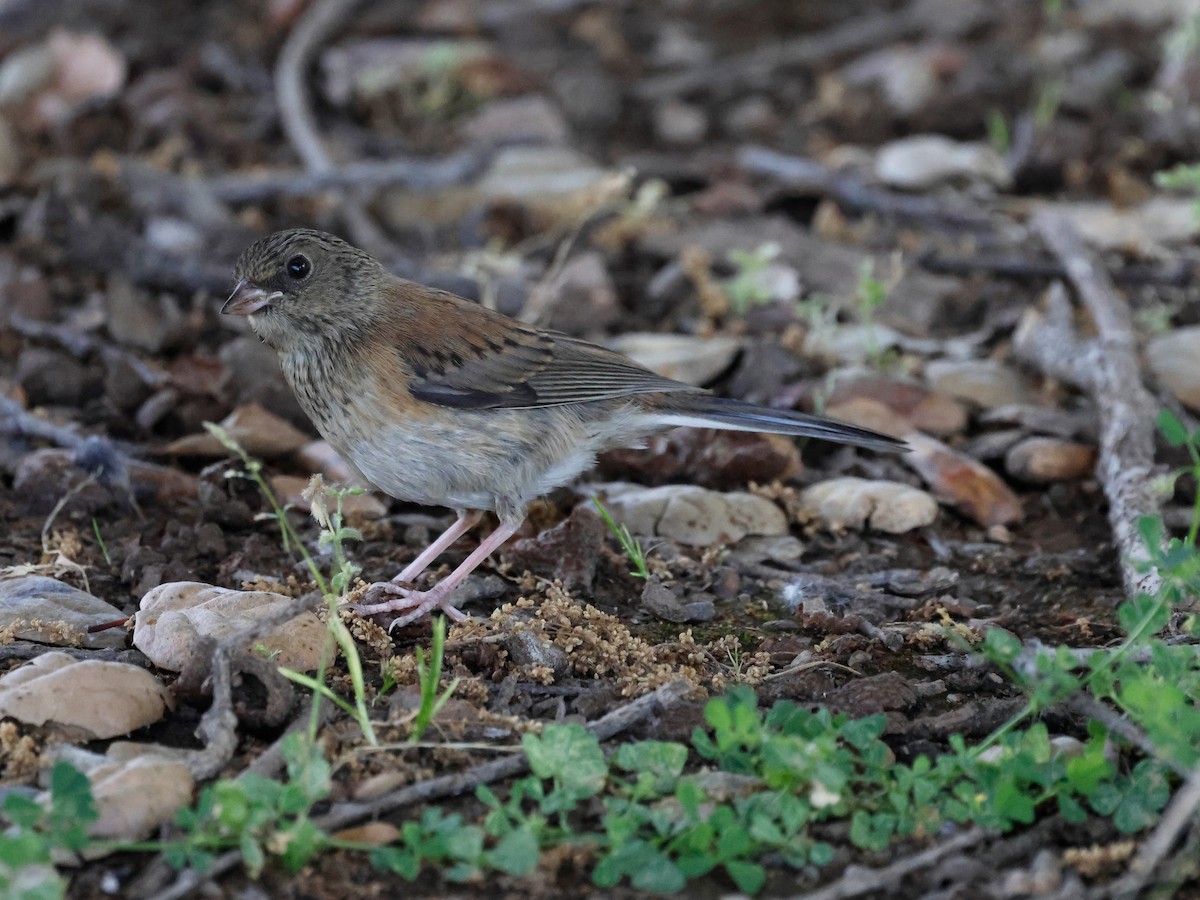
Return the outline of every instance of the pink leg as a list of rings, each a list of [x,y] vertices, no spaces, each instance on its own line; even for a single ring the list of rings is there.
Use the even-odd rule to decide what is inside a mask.
[[[432,562],[436,559],[464,534],[482,519],[482,511],[457,510],[457,520],[448,528],[392,580],[397,583],[411,583],[425,571]]]
[[[408,611],[390,624],[389,630],[420,618],[438,608],[455,620],[461,621],[467,618],[449,602],[454,590],[483,562],[524,524],[522,520],[504,522],[486,539],[448,576],[428,591],[421,592],[411,591],[389,582],[372,585],[368,598],[377,593],[398,595],[393,599],[378,603],[358,604],[352,607],[364,615],[397,610]]]

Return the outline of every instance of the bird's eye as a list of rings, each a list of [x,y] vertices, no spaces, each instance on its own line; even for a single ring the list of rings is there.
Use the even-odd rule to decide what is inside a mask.
[[[286,267],[287,276],[296,281],[303,281],[311,272],[312,266],[310,260],[306,257],[302,255],[297,255],[288,260]]]

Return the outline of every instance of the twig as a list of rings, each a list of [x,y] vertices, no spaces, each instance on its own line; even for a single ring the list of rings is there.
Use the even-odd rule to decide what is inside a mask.
[[[982,273],[1015,279],[1061,279],[1067,277],[1066,269],[1058,262],[1039,259],[1032,260],[1022,257],[1007,257],[984,254],[969,256],[950,256],[941,254],[934,248],[920,254],[916,259],[916,264],[934,274],[963,275]],[[1111,271],[1111,278],[1118,284],[1187,287],[1196,282],[1197,272],[1196,264],[1189,260],[1182,260],[1169,267],[1138,265],[1124,265]]]
[[[22,660],[33,659],[50,652],[62,653],[79,660],[92,660],[120,662],[149,669],[151,664],[148,658],[140,651],[136,649],[98,648],[94,649],[65,646],[53,646],[42,643],[22,640],[0,645],[0,661],[15,659]]]
[[[1142,542],[1136,526],[1140,517],[1159,513],[1161,505],[1152,488],[1154,473],[1154,397],[1143,387],[1137,361],[1134,331],[1128,309],[1119,297],[1108,273],[1098,264],[1071,223],[1049,209],[1034,215],[1032,227],[1055,253],[1096,326],[1099,337],[1084,344],[1076,337],[1068,346],[1059,343],[1055,352],[1059,358],[1083,350],[1066,372],[1060,365],[1057,377],[1071,376],[1076,384],[1091,395],[1100,419],[1100,455],[1096,469],[1109,503],[1109,520],[1122,560],[1121,570],[1126,594],[1132,597],[1136,592],[1156,593],[1162,581],[1156,569],[1140,573],[1131,562],[1142,555]],[[1013,342],[1019,353],[1040,364],[1047,361],[1045,355],[1027,355],[1019,340]],[[1062,325],[1058,337],[1065,338],[1068,326]],[[1022,338],[1032,338],[1027,328]]]
[[[283,130],[308,171],[321,173],[334,167],[320,137],[305,87],[305,75],[320,43],[336,30],[360,0],[320,0],[308,9],[289,34],[280,52],[274,74],[276,95]]]
[[[1050,377],[1076,385],[1085,385],[1090,379],[1090,359],[1094,352],[1091,341],[1081,339],[1074,329],[1068,293],[1062,282],[1054,282],[1046,292],[1046,313],[1033,308],[1026,309],[1014,331],[1013,346],[1018,357],[1034,366]]]
[[[335,805],[329,812],[314,821],[317,826],[327,831],[345,827],[357,821],[415,804],[462,793],[475,787],[519,774],[528,768],[528,760],[524,753],[488,762],[457,774],[443,776],[415,784],[365,803],[350,802]],[[683,680],[668,684],[615,710],[588,726],[588,730],[600,740],[610,739],[643,719],[675,704],[694,688]],[[184,870],[170,887],[155,894],[155,900],[180,900],[206,882],[236,867],[243,860],[240,851],[233,850],[219,856],[203,874],[190,870]]]
[[[438,159],[405,158],[359,161],[339,166],[309,171],[277,170],[241,175],[226,175],[204,180],[203,184],[219,199],[233,203],[253,202],[279,196],[288,197],[307,196],[328,190],[350,188],[361,189],[400,185],[412,188],[429,189],[441,188],[467,182],[484,170],[498,151],[515,143],[505,141],[484,147],[468,148]]]
[[[989,837],[989,832],[981,828],[974,828],[931,848],[883,867],[875,869],[854,865],[847,866],[838,880],[820,889],[796,896],[795,900],[842,900],[873,892],[896,888],[904,877],[931,866],[947,856],[975,846]]]
[[[741,87],[747,79],[769,80],[776,69],[786,66],[810,66],[877,46],[888,46],[920,32],[926,26],[909,8],[903,7],[895,11],[878,14],[866,19],[856,18],[823,31],[764,46],[746,53],[715,62],[707,61],[685,71],[652,76],[635,85],[634,92],[642,99],[655,100],[678,95],[696,89],[715,86]]]
[[[1176,792],[1153,833],[1143,841],[1126,874],[1097,892],[1096,896],[1117,898],[1121,900],[1132,900],[1140,894],[1161,864],[1182,832],[1197,816],[1197,811],[1200,806],[1200,768],[1196,768]]]
[[[310,173],[323,174],[334,169],[335,165],[320,137],[305,85],[305,75],[319,45],[340,26],[361,0],[318,0],[305,13],[286,39],[275,68],[275,89],[281,122],[289,141]],[[353,241],[376,255],[386,254],[389,243],[369,215],[364,201],[358,196],[347,197],[339,209]]]
[[[833,171],[811,159],[784,154],[764,147],[748,146],[737,151],[736,162],[739,167],[751,173],[776,179],[788,185],[830,197],[842,205],[855,209],[873,211],[884,215],[950,227],[957,230],[968,229],[980,232],[993,231],[995,226],[992,221],[972,210],[951,206],[937,199],[901,193],[865,184],[858,177]]]
[[[237,720],[233,707],[231,657],[286,622],[313,608],[319,601],[312,597],[305,597],[284,605],[245,630],[219,643],[214,651],[211,676],[212,702],[202,719],[197,732],[206,746],[188,755],[187,764],[194,778],[199,782],[213,777],[232,759],[237,743],[236,727]]]

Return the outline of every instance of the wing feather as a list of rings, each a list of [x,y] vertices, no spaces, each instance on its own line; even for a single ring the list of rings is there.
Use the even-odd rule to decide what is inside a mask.
[[[410,391],[417,400],[458,409],[536,408],[608,400],[648,393],[701,392],[698,388],[661,376],[615,352],[568,335],[527,325],[450,294],[397,279],[394,313],[384,331],[397,363],[406,371]]]

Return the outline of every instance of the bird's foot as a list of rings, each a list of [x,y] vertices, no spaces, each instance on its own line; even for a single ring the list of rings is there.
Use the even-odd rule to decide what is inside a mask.
[[[465,621],[468,617],[450,603],[453,587],[446,589],[440,584],[426,591],[418,591],[393,582],[380,582],[371,585],[364,596],[364,603],[350,604],[346,607],[364,615],[398,611],[403,613],[390,623],[389,631],[414,621],[439,609],[454,621]],[[384,596],[392,599],[381,600]]]

